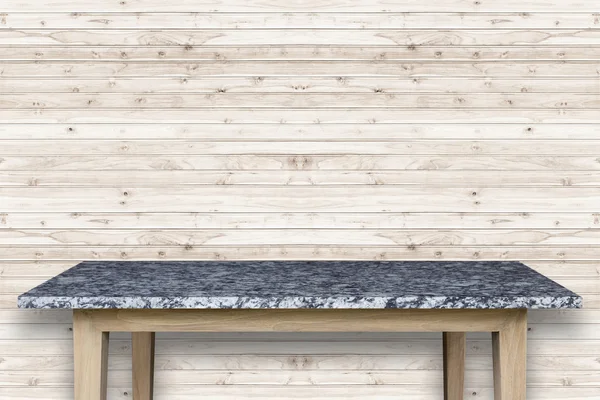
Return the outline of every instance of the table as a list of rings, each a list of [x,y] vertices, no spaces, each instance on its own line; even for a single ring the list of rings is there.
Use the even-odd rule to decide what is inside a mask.
[[[93,261],[81,263],[18,297],[18,307],[41,309],[73,309],[75,400],[105,400],[109,333],[115,331],[132,332],[133,400],[151,400],[153,395],[154,343],[157,332],[443,332],[444,395],[446,400],[464,399],[465,332],[483,331],[492,333],[495,400],[524,400],[526,388],[527,309],[580,308],[583,300],[576,294],[519,262],[483,261],[458,262],[442,261],[411,262],[375,261],[214,261],[174,262]]]

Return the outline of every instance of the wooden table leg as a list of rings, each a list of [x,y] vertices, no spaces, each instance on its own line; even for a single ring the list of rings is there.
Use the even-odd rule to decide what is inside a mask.
[[[84,316],[92,320],[84,330],[93,332],[85,335],[106,346],[108,336],[97,332],[120,331],[140,333],[134,340],[134,360],[134,380],[140,381],[134,386],[148,394],[138,399],[150,399],[152,391],[151,376],[153,331],[170,332],[345,332],[349,331],[374,332],[445,332],[445,370],[447,399],[461,398],[464,372],[464,332],[494,332],[494,359],[496,400],[525,400],[526,310],[311,310],[307,309],[239,310],[224,309],[220,310],[115,310],[78,311]],[[105,400],[104,397],[87,396],[88,391],[80,389],[85,383],[85,378],[96,375],[89,373],[83,374],[79,371],[76,375],[76,391],[82,392],[74,400]],[[88,350],[82,348],[84,340],[79,338],[75,345],[83,349],[76,358],[76,369],[81,372],[84,356]],[[101,352],[91,351],[96,359],[106,361]],[[106,387],[105,378],[99,380],[95,387]],[[106,366],[100,369],[105,377]],[[83,336],[83,332],[75,335]],[[78,329],[83,330],[83,324]]]
[[[155,339],[155,332],[132,332],[132,367],[133,389],[133,400],[152,400],[153,396],[154,367]]]
[[[527,309],[511,314],[502,330],[492,333],[493,355],[494,383],[494,400],[526,400],[526,358],[527,336]]]
[[[73,316],[74,365],[74,400],[106,400],[108,359],[108,349],[109,333],[98,330],[93,324],[89,314],[82,311],[74,311]]]
[[[466,343],[466,334],[463,332],[443,332],[443,361],[444,383],[444,400],[462,400],[464,393],[464,375],[465,365]]]

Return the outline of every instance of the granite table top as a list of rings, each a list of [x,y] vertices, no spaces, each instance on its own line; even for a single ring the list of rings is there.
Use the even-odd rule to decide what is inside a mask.
[[[387,261],[195,261],[191,262],[173,261],[87,261],[74,267],[19,296],[18,305],[22,308],[91,309],[274,309],[294,308],[431,309],[581,308],[581,297],[519,262],[485,261],[454,262],[446,261],[405,262]]]

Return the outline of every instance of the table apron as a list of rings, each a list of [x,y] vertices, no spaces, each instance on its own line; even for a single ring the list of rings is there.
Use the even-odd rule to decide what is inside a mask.
[[[84,321],[91,324],[96,329],[103,332],[123,331],[128,332],[497,332],[516,319],[526,317],[527,309],[340,309],[142,309],[86,310],[73,310],[75,322]]]

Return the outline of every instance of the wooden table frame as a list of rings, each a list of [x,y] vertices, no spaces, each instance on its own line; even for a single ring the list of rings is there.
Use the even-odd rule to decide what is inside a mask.
[[[363,309],[327,309],[209,310],[197,309],[193,310],[74,310],[73,314],[75,386],[75,400],[106,400],[106,388],[109,332],[118,331],[132,332],[133,400],[151,400],[153,396],[154,346],[154,332],[443,332],[444,400],[462,400],[464,390],[465,332],[492,332],[494,386],[495,400],[524,400],[526,396],[526,363],[527,309],[471,310],[422,310],[400,309],[371,310]]]

